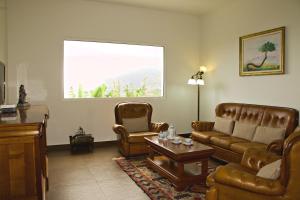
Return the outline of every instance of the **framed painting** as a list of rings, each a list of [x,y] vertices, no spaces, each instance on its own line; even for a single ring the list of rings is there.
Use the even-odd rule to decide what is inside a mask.
[[[285,27],[277,28],[265,31],[244,36],[240,37],[239,42],[240,70],[240,76],[263,75],[284,74],[284,65],[285,43]]]

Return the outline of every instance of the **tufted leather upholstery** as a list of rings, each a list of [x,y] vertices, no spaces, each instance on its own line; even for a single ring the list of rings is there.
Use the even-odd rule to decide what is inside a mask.
[[[216,106],[215,112],[216,116],[234,120],[239,122],[252,124],[276,128],[285,128],[286,132],[285,137],[292,133],[298,124],[299,114],[297,110],[290,108],[279,107],[262,105],[246,104],[238,103],[222,103]],[[193,131],[192,132],[192,138],[196,140],[210,145],[216,148],[216,153],[214,156],[220,159],[228,161],[236,161],[240,162],[242,158],[243,153],[249,148],[270,149],[274,149],[278,151],[280,142],[276,142],[272,143],[273,147],[269,148],[263,144],[259,144],[255,143],[250,145],[251,141],[240,139],[233,138],[232,136],[226,137],[220,133],[213,130],[213,122],[205,122],[193,121],[192,124]]]
[[[243,104],[229,103],[222,103],[224,104],[219,104],[216,108],[215,113],[216,111],[216,116],[230,119],[235,120],[235,121],[239,119],[241,113],[242,105]]]
[[[243,106],[241,112],[240,119],[239,117],[238,121],[244,123],[248,123],[258,125],[261,121],[264,113],[264,109],[261,107],[260,107],[253,105],[246,105],[248,106]]]
[[[295,114],[297,113],[292,111],[294,110],[289,110],[289,111],[278,108],[271,107],[267,107],[265,110],[263,118],[261,124],[262,126],[266,126],[282,128],[286,128],[286,132],[287,136],[294,131],[295,128],[298,124],[298,116]]]
[[[286,136],[287,136],[294,131],[295,127],[298,125],[299,115],[297,110],[290,108],[280,107],[261,105],[246,104],[234,103],[220,103],[216,108],[216,116],[228,118],[245,123],[258,124],[256,125],[267,126],[277,128],[286,128]]]
[[[120,103],[116,105],[115,110],[115,116],[116,124],[123,124],[122,118],[137,118],[147,116],[149,125],[150,125],[152,113],[152,107],[150,104],[146,103],[141,103],[133,102],[131,103]]]
[[[206,200],[285,200],[296,200],[300,199],[300,192],[299,188],[300,180],[300,131],[290,134],[289,136],[285,141],[282,157],[278,155],[256,149],[248,149],[245,153],[241,162],[240,165],[230,163],[224,166],[219,167],[218,169],[207,178],[207,185],[209,186],[209,190],[207,191]],[[256,174],[261,167],[278,159],[282,159],[282,162],[280,176],[277,180],[273,180],[257,177]]]
[[[119,151],[125,156],[130,156],[142,154],[147,153],[147,147],[145,142],[144,137],[156,135],[161,131],[164,131],[168,129],[168,124],[163,122],[155,123],[151,122],[152,111],[152,107],[149,103],[129,102],[125,102],[115,105],[115,123],[113,126],[113,130],[117,135]],[[143,132],[131,134],[126,129],[123,125],[123,118],[138,118],[147,116],[149,129],[149,132]]]

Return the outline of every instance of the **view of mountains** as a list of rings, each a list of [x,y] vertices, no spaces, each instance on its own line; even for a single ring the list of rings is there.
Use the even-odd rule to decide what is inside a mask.
[[[146,68],[139,70],[122,75],[119,76],[113,79],[109,79],[105,80],[106,85],[107,84],[109,88],[112,87],[113,83],[117,81],[119,81],[121,88],[126,87],[124,86],[129,85],[135,88],[141,87],[144,81],[148,90],[154,90],[161,89],[162,81],[162,74],[159,70],[151,68]]]

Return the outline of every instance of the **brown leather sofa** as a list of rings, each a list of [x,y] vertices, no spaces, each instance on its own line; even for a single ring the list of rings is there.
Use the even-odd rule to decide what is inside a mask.
[[[207,179],[207,184],[209,188],[206,195],[206,200],[300,200],[300,192],[299,188],[300,180],[300,131],[291,134],[285,141],[283,147],[283,155],[281,156],[276,155],[269,152],[264,152],[258,149],[249,149],[246,151],[240,164],[231,163],[217,168],[215,172],[209,175]],[[282,157],[282,161],[280,171],[280,177],[275,180],[267,179],[256,176],[257,171],[263,166],[276,160],[280,159]]]
[[[164,131],[168,129],[168,124],[163,122],[155,123],[151,122],[152,112],[152,107],[149,103],[129,102],[123,102],[125,103],[120,103],[115,106],[115,123],[113,126],[113,130],[117,135],[117,141],[120,152],[125,156],[132,156],[142,154],[144,154],[148,152],[146,143],[144,137],[156,135],[161,131]],[[148,124],[147,130],[142,132],[128,132],[126,127],[123,124],[124,118],[128,119],[137,120],[142,117],[146,117]]]
[[[243,123],[246,123],[276,128],[286,128],[285,138],[291,133],[292,133],[298,124],[298,120],[299,114],[297,110],[289,108],[260,105],[236,103],[221,103],[216,107],[215,112],[216,116],[229,119]],[[213,130],[214,122],[193,121],[192,124],[193,131],[192,132],[192,139],[211,146],[217,150],[213,157],[229,162],[233,162],[240,163],[240,162],[245,151],[250,148],[255,148],[264,150],[283,142],[281,141],[275,141],[268,145],[258,142],[254,142],[219,132]]]

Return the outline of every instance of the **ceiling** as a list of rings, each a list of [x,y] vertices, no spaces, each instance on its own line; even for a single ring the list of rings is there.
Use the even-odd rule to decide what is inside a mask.
[[[178,12],[190,14],[195,15],[201,15],[219,8],[232,3],[237,0],[93,0],[96,1],[103,2],[116,3],[126,5],[135,6],[165,10]]]

